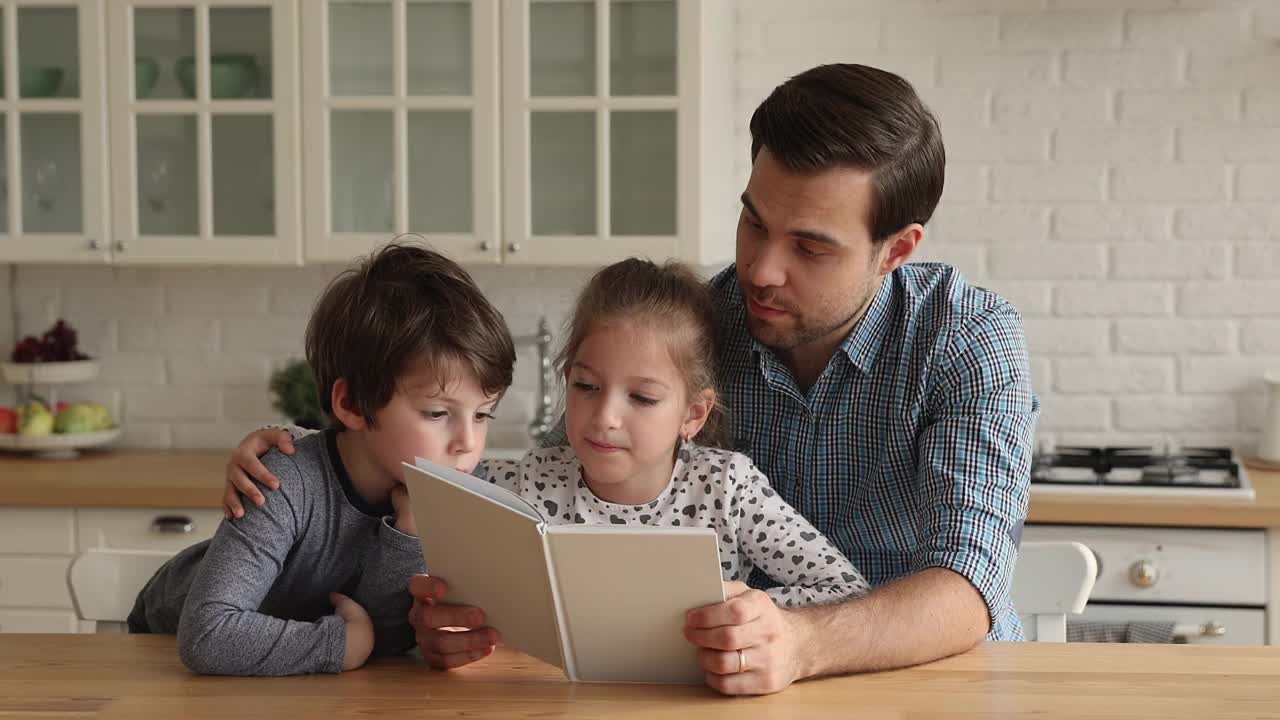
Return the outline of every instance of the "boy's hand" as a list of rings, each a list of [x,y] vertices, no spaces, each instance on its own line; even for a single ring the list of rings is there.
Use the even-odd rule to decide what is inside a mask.
[[[362,666],[370,656],[374,645],[374,632],[372,620],[364,608],[347,596],[335,592],[328,595],[335,609],[335,613],[343,619],[345,624],[345,649],[342,667],[343,671],[353,670]]]
[[[226,486],[224,490],[223,503],[224,517],[229,520],[242,517],[244,513],[240,498],[241,493],[258,506],[263,506],[265,498],[251,478],[255,479],[274,492],[279,486],[279,481],[258,459],[273,447],[277,447],[287,455],[292,455],[294,450],[291,436],[287,430],[258,430],[247,435],[233,452],[226,466],[225,473]]]
[[[441,579],[425,575],[416,575],[409,579],[409,590],[414,599],[409,618],[416,632],[416,638],[423,658],[432,667],[444,670],[459,667],[482,659],[492,653],[500,639],[497,629],[484,626],[484,612],[477,608],[436,603],[447,593],[447,585]]]
[[[417,537],[416,523],[413,516],[410,500],[407,489],[403,484],[398,483],[391,489],[391,500],[395,515],[395,529],[404,534]]]

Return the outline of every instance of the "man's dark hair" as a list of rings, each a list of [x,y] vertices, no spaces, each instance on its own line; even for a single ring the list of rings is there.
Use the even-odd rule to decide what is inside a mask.
[[[333,418],[332,387],[340,377],[346,380],[351,409],[373,425],[375,413],[390,401],[402,374],[417,364],[427,365],[435,371],[442,391],[461,367],[472,371],[486,394],[501,394],[511,385],[515,355],[512,338],[501,314],[488,302],[467,272],[452,260],[420,246],[391,243],[337,276],[327,287],[316,304],[306,330],[306,359],[315,373],[322,409]]]
[[[927,222],[936,207],[944,185],[945,155],[938,121],[920,99],[909,82],[893,73],[858,64],[833,64],[814,67],[780,84],[757,108],[750,121],[752,161],[764,146],[783,166],[796,173],[811,174],[838,167],[850,167],[870,172],[873,194],[868,225],[874,242],[880,243],[909,224]]]

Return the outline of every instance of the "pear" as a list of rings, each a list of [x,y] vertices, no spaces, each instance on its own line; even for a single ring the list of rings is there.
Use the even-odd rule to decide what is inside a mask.
[[[32,436],[43,436],[48,435],[53,431],[54,423],[54,417],[44,405],[37,401],[32,401],[18,408],[18,434]]]

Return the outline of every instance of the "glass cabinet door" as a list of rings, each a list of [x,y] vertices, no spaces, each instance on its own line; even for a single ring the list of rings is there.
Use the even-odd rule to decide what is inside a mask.
[[[92,0],[26,0],[0,3],[0,261],[102,262],[106,259],[103,161],[105,124],[100,55],[103,26],[100,5]]]
[[[504,48],[521,49],[508,54],[504,66],[505,193],[506,197],[504,260],[508,262],[551,263],[601,263],[639,253],[663,258],[675,254],[679,189],[677,166],[677,0],[520,0],[504,6]]]
[[[498,0],[326,0],[302,16],[304,63],[318,72],[307,73],[304,91],[307,197],[318,200],[307,207],[307,259],[344,262],[407,232],[466,262],[492,262],[498,260],[498,143],[497,110]]]
[[[113,257],[119,262],[295,263],[300,260],[298,116],[294,90],[297,86],[297,0],[113,0],[109,5],[111,30],[119,48],[111,59],[114,228]]]

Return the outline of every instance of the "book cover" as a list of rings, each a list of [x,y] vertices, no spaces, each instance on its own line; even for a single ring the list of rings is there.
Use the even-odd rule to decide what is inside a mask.
[[[623,525],[551,525],[523,498],[478,478],[421,459],[403,466],[427,570],[449,583],[448,603],[476,606],[485,611],[487,623],[501,633],[504,644],[561,668],[571,680],[606,682],[702,683],[703,677],[694,648],[682,635],[687,610],[724,601],[716,534],[709,528],[651,527]]]

